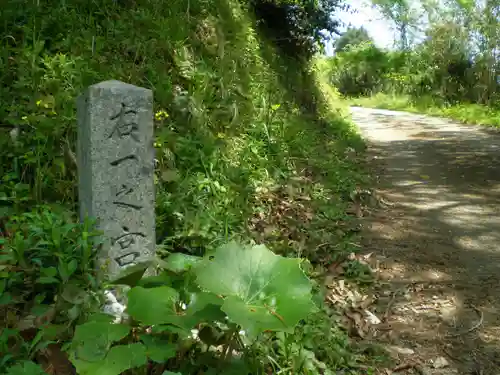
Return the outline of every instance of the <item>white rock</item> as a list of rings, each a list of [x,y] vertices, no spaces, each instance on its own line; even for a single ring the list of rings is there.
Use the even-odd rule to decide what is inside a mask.
[[[444,368],[449,366],[449,362],[443,357],[438,357],[432,361],[432,364],[433,368],[437,369]]]
[[[368,310],[365,309],[364,312],[366,316],[366,320],[371,324],[373,325],[377,325],[381,323],[381,320],[375,315]]]
[[[410,355],[414,354],[414,350],[407,348],[396,346],[394,346],[390,345],[392,346],[387,346],[387,349],[391,352],[404,355]]]
[[[10,136],[12,141],[15,142],[17,141],[20,133],[20,130],[17,126],[10,131]]]
[[[111,315],[115,317],[114,322],[117,323],[121,322],[125,315],[125,311],[126,307],[118,302],[115,295],[110,291],[106,291],[104,294],[106,300],[103,308],[103,312],[107,314]]]

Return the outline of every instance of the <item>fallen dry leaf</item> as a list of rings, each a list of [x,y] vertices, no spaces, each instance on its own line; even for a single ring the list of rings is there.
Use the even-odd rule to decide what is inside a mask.
[[[49,344],[46,348],[40,351],[37,356],[37,360],[41,365],[46,373],[50,375],[76,375],[76,370],[70,361],[65,353],[61,351],[61,349],[58,345],[54,344]]]

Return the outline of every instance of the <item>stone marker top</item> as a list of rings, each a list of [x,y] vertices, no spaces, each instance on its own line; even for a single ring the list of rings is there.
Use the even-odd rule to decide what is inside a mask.
[[[141,87],[140,87],[130,84],[117,80],[107,80],[109,81],[105,81],[89,86],[88,90],[89,89],[100,88],[108,90],[111,89],[115,88],[119,90],[141,91],[150,92],[152,90]]]
[[[106,266],[108,278],[112,278],[118,275],[122,269],[146,259],[154,254],[155,245],[154,159],[153,136],[153,96],[151,90],[114,80],[110,80],[90,86],[85,93],[78,98],[78,164],[80,213],[82,217],[87,216],[97,219],[99,229],[104,232],[104,244],[98,256],[100,266]]]

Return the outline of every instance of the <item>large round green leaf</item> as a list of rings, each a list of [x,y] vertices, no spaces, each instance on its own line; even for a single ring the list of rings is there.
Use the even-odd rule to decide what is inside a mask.
[[[104,359],[94,362],[89,362],[78,359],[72,358],[72,361],[79,375],[121,375],[124,371],[138,367],[144,366],[147,362],[146,348],[140,343],[132,343],[134,344],[123,345],[119,345],[111,348]]]
[[[135,319],[146,325],[164,324],[169,322],[169,317],[176,314],[176,304],[179,298],[179,294],[175,289],[165,286],[154,288],[145,288],[137,286],[131,289],[128,295],[128,303],[127,312]]]
[[[244,247],[233,242],[219,248],[214,254],[205,258],[204,263],[195,270],[200,287],[213,293],[226,297],[223,304],[222,309],[232,321],[240,325],[250,333],[257,334],[265,330],[286,331],[292,331],[297,323],[308,315],[312,307],[311,294],[311,283],[300,267],[299,259],[284,258],[273,253],[262,245],[252,247],[248,246]]]
[[[140,336],[146,348],[146,353],[148,358],[153,361],[160,363],[166,362],[167,360],[176,356],[177,349],[177,345],[172,343],[167,339],[150,335],[144,334]]]
[[[179,293],[175,289],[165,286],[153,288],[145,288],[138,286],[130,290],[128,297],[128,312],[133,318],[146,325],[172,324],[184,329],[189,330],[199,323],[207,320],[211,321],[220,317],[221,312],[219,307],[222,301],[214,295],[205,292],[191,293],[189,304],[185,309],[181,309],[182,302],[179,297]]]
[[[174,253],[170,254],[163,264],[166,269],[172,272],[176,273],[180,273],[188,271],[194,267],[202,261],[202,258],[200,257],[190,255],[181,253]]]
[[[72,341],[71,348],[72,355],[76,358],[86,361],[97,361],[105,358],[113,342],[119,341],[128,335],[130,331],[130,327],[120,324],[114,324],[104,321],[90,321],[76,327],[75,334]]]

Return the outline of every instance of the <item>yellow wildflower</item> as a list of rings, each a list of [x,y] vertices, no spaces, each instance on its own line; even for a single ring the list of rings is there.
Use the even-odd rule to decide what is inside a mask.
[[[155,113],[155,119],[160,121],[161,120],[165,119],[169,117],[169,115],[165,110],[161,110]]]

